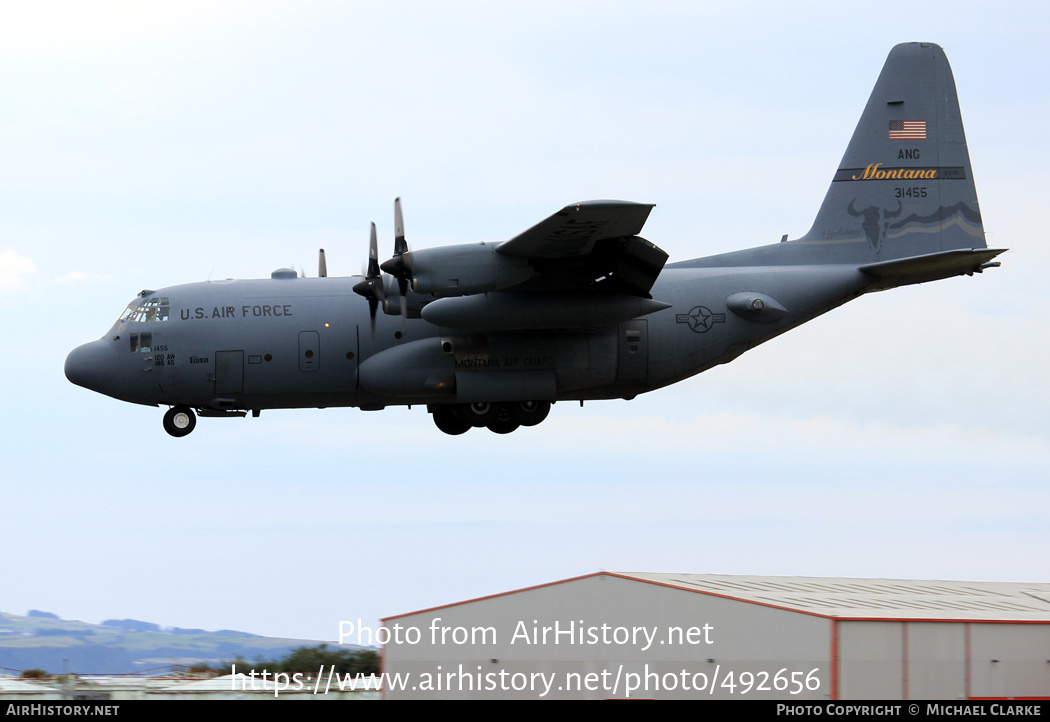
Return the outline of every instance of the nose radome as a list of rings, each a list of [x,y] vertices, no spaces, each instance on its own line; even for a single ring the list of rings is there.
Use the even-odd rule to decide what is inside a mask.
[[[112,380],[114,372],[115,351],[104,341],[99,340],[78,347],[68,354],[64,369],[67,379],[74,384],[102,393],[106,393],[105,388]]]

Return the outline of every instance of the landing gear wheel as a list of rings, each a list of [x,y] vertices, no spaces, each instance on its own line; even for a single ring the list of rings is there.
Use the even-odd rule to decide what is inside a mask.
[[[182,437],[187,435],[194,430],[196,423],[196,419],[193,412],[189,407],[180,405],[172,408],[167,411],[163,418],[163,425],[166,432],[174,437]]]
[[[551,407],[551,403],[547,401],[522,401],[510,405],[513,417],[523,426],[529,427],[537,425],[543,421],[549,414]]]
[[[465,418],[458,408],[451,406],[436,406],[432,412],[433,420],[438,429],[447,434],[452,435],[459,435],[464,433],[472,428],[471,422]]]
[[[520,422],[515,417],[510,407],[503,405],[495,406],[496,411],[494,417],[487,425],[492,432],[499,434],[507,434],[512,432],[520,426]]]
[[[463,415],[470,425],[477,428],[488,426],[496,418],[499,408],[496,404],[487,403],[477,403],[467,404],[462,407],[463,411]]]

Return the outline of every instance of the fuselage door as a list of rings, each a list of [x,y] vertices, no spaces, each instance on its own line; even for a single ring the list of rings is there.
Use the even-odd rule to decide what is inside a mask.
[[[299,333],[299,367],[301,372],[316,372],[319,368],[320,355],[319,352],[319,333],[315,331],[303,331]]]
[[[215,395],[239,394],[243,393],[244,363],[244,351],[239,349],[234,351],[217,351],[215,355]]]
[[[617,382],[645,382],[647,378],[648,366],[648,346],[647,319],[636,319],[619,324]]]

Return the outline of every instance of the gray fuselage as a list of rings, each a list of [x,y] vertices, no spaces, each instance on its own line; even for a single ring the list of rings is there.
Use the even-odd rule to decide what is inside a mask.
[[[378,314],[373,335],[366,304],[350,291],[356,278],[282,278],[194,283],[150,292],[148,298],[167,300],[166,320],[119,320],[104,338],[74,350],[68,362],[88,387],[124,401],[152,405],[183,405],[206,409],[245,409],[347,406],[373,408],[391,405],[508,401],[628,398],[667,385],[733,359],[745,351],[862,293],[873,281],[851,265],[690,268],[688,263],[665,268],[653,290],[653,296],[673,306],[637,319],[604,327],[562,331],[479,333],[437,327],[424,320]],[[760,312],[744,305],[750,298],[766,299]],[[775,313],[770,299],[782,306]]]

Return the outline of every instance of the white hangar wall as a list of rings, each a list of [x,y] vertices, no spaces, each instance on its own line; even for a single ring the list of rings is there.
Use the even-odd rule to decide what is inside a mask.
[[[875,621],[847,620],[835,623],[838,629],[837,684],[839,699],[957,699],[999,697],[1020,698],[1050,698],[1050,623],[1019,623],[879,620]]]
[[[383,696],[392,699],[476,698],[525,699],[679,698],[817,700],[840,699],[962,699],[968,697],[1050,697],[1050,585],[1029,585],[1037,596],[1014,585],[982,583],[601,573],[386,619],[384,624],[392,639],[384,647],[384,672],[401,675],[402,685],[389,685]]]
[[[826,699],[829,686],[828,662],[831,646],[831,624],[819,617],[600,574],[384,620],[386,629],[419,630],[419,643],[388,643],[384,650],[384,671],[408,675],[410,689],[385,691],[387,699],[482,698],[558,699],[653,698],[733,698],[742,696],[741,676],[752,675],[748,697],[761,696],[757,688],[764,684],[772,691],[778,671],[787,684],[795,673],[797,693],[791,699]],[[575,630],[575,636],[548,634],[547,643],[532,635],[557,624],[560,630]],[[469,630],[461,635],[464,644],[455,644],[451,630],[441,639],[441,629],[452,630]],[[804,688],[807,675],[814,690]]]
[[[1039,697],[1050,699],[1050,624],[972,624],[970,632],[970,651],[969,655],[972,683],[971,696],[978,697],[1008,696],[1013,697]]]

